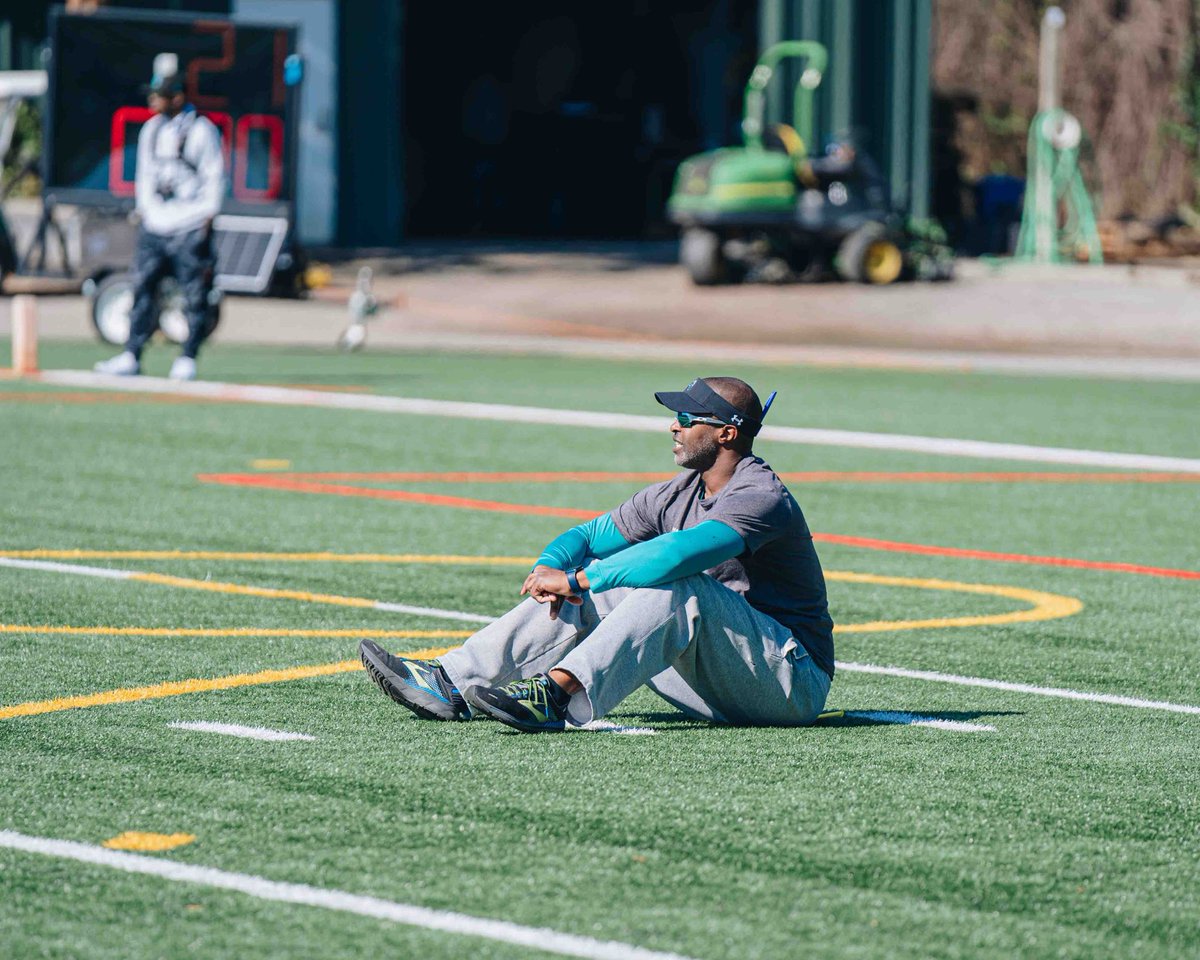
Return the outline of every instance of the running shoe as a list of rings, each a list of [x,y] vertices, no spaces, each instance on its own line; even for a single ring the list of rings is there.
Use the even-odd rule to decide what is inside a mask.
[[[360,657],[367,673],[377,686],[395,702],[407,708],[423,719],[449,721],[463,721],[471,719],[470,709],[437,660],[428,661],[402,658],[393,655],[372,641],[364,639],[359,646]]]
[[[545,675],[540,674],[530,678],[514,682],[500,688],[475,685],[465,690],[465,698],[470,705],[483,713],[516,729],[527,733],[560,732],[565,729],[566,709],[570,696]]]

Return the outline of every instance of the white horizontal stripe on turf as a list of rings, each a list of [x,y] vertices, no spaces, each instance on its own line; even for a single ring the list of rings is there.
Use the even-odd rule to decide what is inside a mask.
[[[491,623],[495,618],[487,616],[465,612],[379,601],[375,603],[374,608],[383,611],[405,613],[440,618],[452,619],[485,624]]]
[[[310,735],[255,726],[246,726],[235,724],[199,721],[172,721],[167,726],[176,729],[210,733],[268,741],[312,741],[317,739]]]
[[[657,735],[657,731],[651,728],[627,726],[600,719],[595,719],[579,727],[568,724],[566,730],[571,731],[605,733],[632,736],[652,736]]]
[[[76,842],[29,836],[8,830],[0,831],[0,847],[108,867],[130,873],[156,876],[168,880],[239,892],[263,900],[317,907],[428,929],[508,943],[550,953],[593,960],[689,960],[677,954],[655,951],[619,942],[607,941],[503,921],[438,910],[309,885],[273,881],[266,878],[124,852]]]
[[[960,732],[996,732],[995,726],[948,720],[899,711],[846,711],[844,716],[870,720],[878,723],[927,727]]]
[[[170,394],[238,402],[348,409],[389,413],[542,424],[666,433],[668,420],[661,416],[615,415],[599,423],[593,412],[559,409],[330,392],[280,387],[241,385],[207,381],[180,382],[148,377],[117,377],[86,372],[58,370],[41,373],[40,380],[50,383],[130,392]],[[1165,471],[1200,472],[1200,459],[1184,458],[894,434],[768,426],[758,435],[765,440],[800,444],[907,451],[982,459],[1012,460]]]
[[[1196,706],[1124,696],[1087,692],[936,672],[896,667],[836,661],[837,670],[883,675],[993,689],[1051,697],[1189,714],[1200,714],[1200,706]]]
[[[0,566],[44,571],[85,575],[104,578],[122,580],[129,579],[134,576],[136,572],[108,568],[104,568],[73,564],[67,564],[54,562],[0,557]]]

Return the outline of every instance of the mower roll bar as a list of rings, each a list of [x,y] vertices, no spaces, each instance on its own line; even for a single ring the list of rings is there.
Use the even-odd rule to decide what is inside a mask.
[[[783,41],[768,48],[760,57],[745,88],[742,128],[745,147],[761,149],[765,109],[765,91],[781,60],[796,58],[805,59],[805,68],[795,88],[793,100],[793,126],[803,141],[807,153],[811,148],[813,117],[813,93],[820,83],[827,64],[828,56],[825,46],[815,41]]]

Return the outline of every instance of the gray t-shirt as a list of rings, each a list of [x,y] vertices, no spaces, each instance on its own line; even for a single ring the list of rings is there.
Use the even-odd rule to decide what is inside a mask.
[[[833,623],[829,615],[824,577],[805,518],[798,504],[773,470],[759,457],[745,457],[738,463],[728,484],[716,495],[704,498],[700,472],[686,471],[669,480],[645,488],[611,512],[618,530],[631,543],[646,541],[666,533],[687,529],[712,519],[728,525],[743,538],[747,549],[739,556],[704,572],[745,597],[751,606],[787,627],[821,669],[834,676]]]

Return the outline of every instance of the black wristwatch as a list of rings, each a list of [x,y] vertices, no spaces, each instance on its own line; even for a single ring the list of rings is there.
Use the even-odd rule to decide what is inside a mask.
[[[577,567],[573,570],[567,571],[566,575],[569,587],[574,595],[580,596],[586,591],[580,585],[578,581],[578,575],[584,568],[582,565]]]

